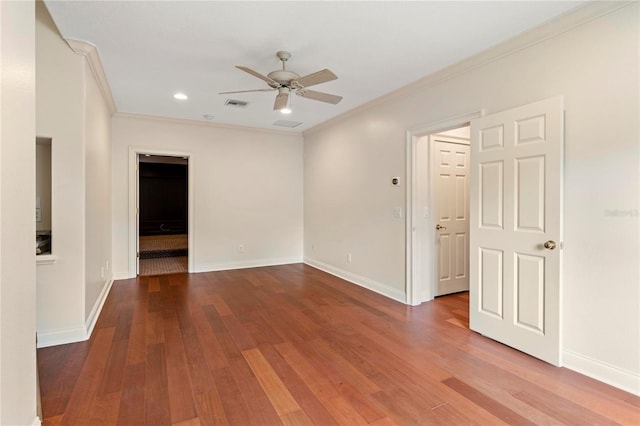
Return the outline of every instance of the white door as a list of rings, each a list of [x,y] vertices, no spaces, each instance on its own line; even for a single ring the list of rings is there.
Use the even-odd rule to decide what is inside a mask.
[[[438,281],[436,291],[436,296],[469,290],[469,285],[469,187],[469,145],[439,141],[437,136],[432,136],[434,157],[434,184],[436,228],[437,266]]]
[[[470,327],[479,333],[555,365],[561,365],[561,245],[563,122],[563,99],[556,97],[471,121],[471,136],[470,267]]]

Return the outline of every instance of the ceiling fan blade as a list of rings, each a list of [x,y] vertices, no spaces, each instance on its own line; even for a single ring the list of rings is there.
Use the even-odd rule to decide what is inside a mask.
[[[249,68],[241,66],[237,66],[235,67],[250,74],[256,77],[261,79],[266,82],[270,85],[276,87],[280,86],[280,84],[270,78],[259,73]]]
[[[292,80],[302,87],[307,87],[337,79],[338,78],[334,73],[327,69],[325,69],[302,77]]]
[[[288,103],[289,92],[285,92],[283,93],[279,93],[276,97],[273,110],[280,110],[286,107]]]
[[[217,93],[219,94],[231,94],[238,93],[257,92],[265,92],[277,90],[275,88],[271,88],[269,89],[262,89],[246,90],[236,91],[222,92]]]
[[[333,104],[337,104],[342,100],[341,96],[334,95],[322,92],[315,91],[311,90],[303,89],[301,90],[297,90],[296,94],[302,97],[314,100]]]

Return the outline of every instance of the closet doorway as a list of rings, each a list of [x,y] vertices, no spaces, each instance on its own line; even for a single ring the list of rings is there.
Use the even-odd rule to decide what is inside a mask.
[[[138,239],[137,243],[138,265],[138,275],[144,276],[183,272],[188,272],[189,210],[189,157],[181,157],[146,154],[138,154]]]

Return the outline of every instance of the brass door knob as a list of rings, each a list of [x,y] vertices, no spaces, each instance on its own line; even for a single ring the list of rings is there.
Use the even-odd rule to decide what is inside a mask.
[[[556,242],[552,240],[548,240],[550,241],[547,241],[543,244],[546,249],[550,250],[554,250],[556,247]]]
[[[440,230],[445,229],[447,228],[439,224],[436,225],[436,230]]]

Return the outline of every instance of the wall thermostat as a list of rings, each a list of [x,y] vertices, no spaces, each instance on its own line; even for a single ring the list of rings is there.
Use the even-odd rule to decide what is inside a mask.
[[[392,177],[391,182],[393,186],[398,186],[400,183],[400,178],[398,177]]]

